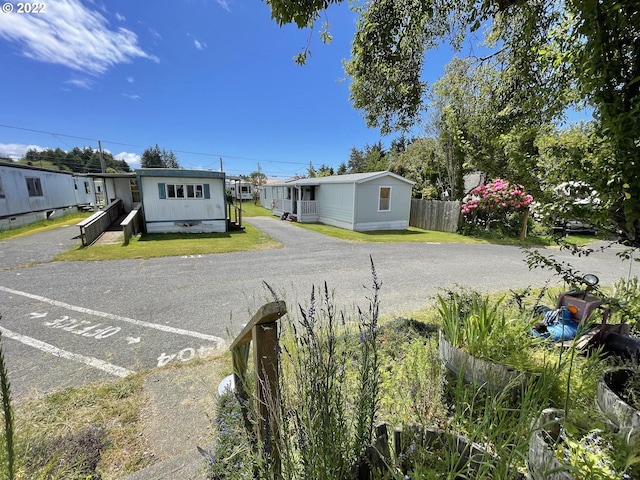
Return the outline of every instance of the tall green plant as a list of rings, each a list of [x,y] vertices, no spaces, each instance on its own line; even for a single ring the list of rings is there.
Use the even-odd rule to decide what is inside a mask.
[[[357,415],[356,419],[354,452],[357,457],[361,454],[372,439],[376,414],[379,408],[381,379],[380,372],[380,359],[378,351],[379,292],[381,287],[372,259],[370,259],[373,279],[372,294],[369,303],[369,308],[367,312],[358,309],[359,324],[360,358],[358,364],[360,391],[358,396],[356,409]]]
[[[286,454],[300,459],[301,471],[289,473],[304,478],[316,478],[321,479],[344,478],[349,470],[349,436],[345,427],[347,423],[346,356],[345,336],[338,332],[344,332],[345,318],[343,314],[336,314],[332,298],[325,282],[320,301],[316,300],[315,287],[312,291],[309,306],[305,309],[300,305],[300,322],[292,324],[295,351],[284,349],[290,360],[292,378],[287,380],[282,376],[284,382],[291,381],[294,389],[289,397],[283,396],[292,423],[285,428],[292,428],[295,439],[295,452],[285,448]],[[295,466],[295,462],[290,460],[285,464],[291,468]],[[283,385],[283,392],[289,390]]]
[[[351,476],[352,470],[371,441],[375,422],[380,403],[380,357],[378,351],[379,282],[372,262],[373,283],[368,310],[358,309],[357,321],[351,322],[343,311],[337,312],[326,282],[318,295],[313,287],[308,307],[299,307],[299,319],[292,322],[281,340],[282,352],[280,356],[281,438],[280,450],[284,478],[345,479]]]
[[[622,278],[614,284],[612,295],[618,303],[619,308],[617,314],[622,322],[630,323],[633,333],[640,334],[640,282],[639,277],[635,276],[627,279]]]
[[[5,471],[9,480],[15,479],[15,455],[14,442],[13,413],[11,403],[11,392],[9,380],[2,347],[0,343],[0,392],[2,396],[2,402],[4,421],[4,438],[6,458],[5,465]],[[0,333],[0,342],[1,340],[1,331]]]

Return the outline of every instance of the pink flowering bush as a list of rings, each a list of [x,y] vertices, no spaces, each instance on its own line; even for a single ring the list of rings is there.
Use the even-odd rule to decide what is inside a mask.
[[[497,225],[506,233],[513,233],[519,230],[518,224],[523,214],[529,207],[533,200],[532,196],[526,193],[523,185],[515,185],[506,180],[498,178],[487,184],[479,186],[471,191],[467,199],[461,206],[461,211],[467,224],[467,232],[473,231],[476,226],[489,230]]]

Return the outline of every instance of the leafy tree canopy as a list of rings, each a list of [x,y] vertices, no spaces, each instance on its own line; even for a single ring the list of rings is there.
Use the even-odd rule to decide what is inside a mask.
[[[324,177],[336,175],[335,174],[334,168],[323,164],[316,170],[310,162],[308,170],[308,177],[312,178],[317,177]]]
[[[640,0],[534,0],[528,1],[506,0],[377,0],[353,5],[360,16],[352,44],[352,56],[344,66],[352,79],[351,98],[356,108],[361,110],[368,125],[379,128],[383,134],[412,127],[424,114],[427,86],[421,76],[427,52],[447,40],[457,49],[469,33],[483,34],[487,45],[494,48],[494,53],[483,61],[491,63],[499,73],[498,93],[509,100],[508,108],[521,119],[539,119],[546,121],[561,117],[567,106],[582,102],[594,106],[599,133],[610,146],[612,154],[600,160],[597,166],[600,175],[595,186],[601,193],[608,215],[608,222],[626,244],[640,248],[640,177],[637,173],[640,162],[640,14]],[[294,22],[300,29],[312,25],[329,6],[345,0],[266,0],[272,11],[272,17],[281,24]]]
[[[141,168],[181,168],[174,152],[170,150],[168,152],[164,149],[159,148],[158,143],[153,147],[146,148],[141,157]]]

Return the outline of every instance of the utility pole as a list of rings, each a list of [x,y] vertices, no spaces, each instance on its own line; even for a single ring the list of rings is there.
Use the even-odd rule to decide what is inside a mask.
[[[98,139],[99,155],[101,167],[101,171],[104,175],[106,172],[105,163],[102,148],[100,139],[99,141]],[[102,181],[103,179],[104,199],[104,203],[105,207],[109,205],[109,197],[107,187],[107,179],[103,176]]]
[[[103,152],[100,139],[99,141],[98,139],[99,153],[99,155],[101,167],[101,172],[104,173],[106,172],[105,163],[103,155]]]

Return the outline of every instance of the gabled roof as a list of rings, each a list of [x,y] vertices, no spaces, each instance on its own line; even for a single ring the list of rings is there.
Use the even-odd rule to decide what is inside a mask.
[[[317,186],[323,184],[330,184],[353,183],[360,184],[380,178],[385,177],[391,177],[414,186],[415,182],[388,171],[381,171],[379,172],[371,172],[330,176],[326,177],[319,177],[299,179],[285,182],[271,184],[271,186]]]

